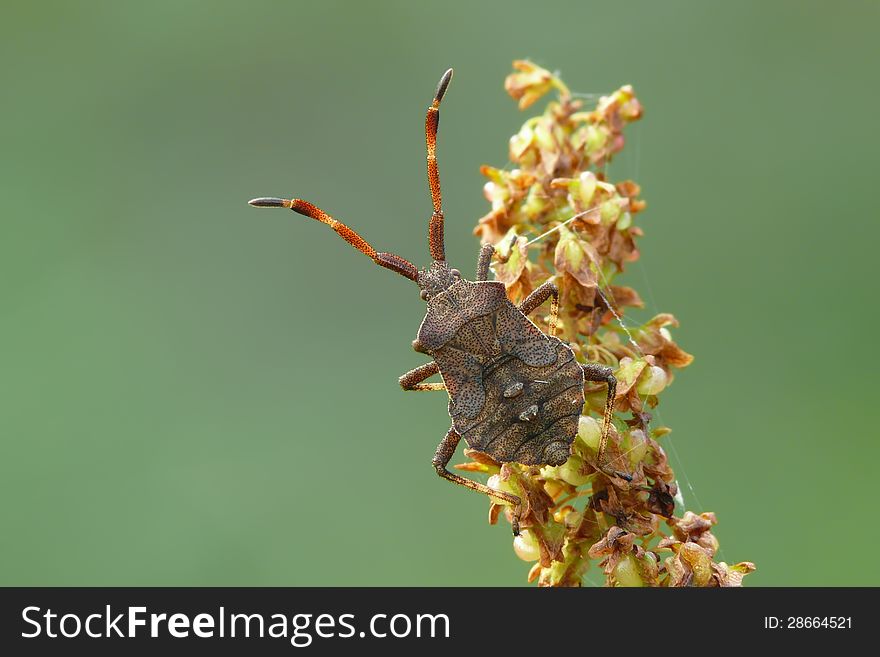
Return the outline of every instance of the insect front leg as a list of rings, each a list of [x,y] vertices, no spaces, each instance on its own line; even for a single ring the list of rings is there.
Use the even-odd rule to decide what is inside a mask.
[[[482,246],[479,254],[475,281],[488,281],[490,264],[495,251],[493,244],[486,244]]]
[[[479,255],[475,281],[485,281],[490,280],[488,276],[492,258],[495,253],[495,247],[491,244],[487,243],[482,246]],[[516,243],[517,237],[514,233],[510,242],[509,251],[507,256],[500,258],[500,262],[505,263],[509,258]]]
[[[432,362],[422,365],[406,373],[399,378],[399,383],[404,390],[425,391],[435,391],[446,390],[445,383],[421,383],[426,379],[440,371],[437,362]]]
[[[541,305],[549,298],[551,298],[550,316],[548,320],[548,334],[555,337],[557,324],[559,308],[559,291],[557,286],[551,281],[547,281],[536,289],[520,304],[519,309],[523,314],[528,315]]]
[[[503,491],[499,491],[451,472],[447,470],[447,466],[455,451],[461,437],[454,429],[450,428],[443,440],[438,446],[432,462],[437,474],[444,479],[490,496],[504,500],[513,506],[513,514],[512,527],[514,536],[519,535],[519,522],[522,510],[522,504],[520,498],[512,494]]]
[[[581,364],[584,374],[585,380],[591,382],[605,382],[608,387],[604,412],[604,418],[602,432],[596,461],[599,467],[608,474],[622,478],[628,481],[632,481],[632,477],[626,473],[611,469],[606,470],[603,462],[612,420],[614,403],[616,396],[616,379],[610,367],[596,363]]]

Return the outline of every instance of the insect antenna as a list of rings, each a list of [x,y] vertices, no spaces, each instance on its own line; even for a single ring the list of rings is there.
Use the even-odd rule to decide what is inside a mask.
[[[254,207],[265,208],[287,208],[327,225],[352,246],[372,259],[376,264],[393,271],[413,281],[418,281],[418,271],[417,267],[405,259],[393,253],[378,252],[361,236],[355,231],[311,203],[298,199],[285,199],[270,197],[263,197],[250,200],[249,204]]]
[[[440,183],[436,154],[436,144],[439,121],[439,106],[453,76],[453,69],[449,68],[442,76],[437,86],[431,106],[427,109],[425,128],[426,132],[427,170],[429,184],[433,207],[433,211],[429,224],[429,249],[432,259],[436,261],[445,261],[444,232],[444,215],[442,209],[442,203]]]

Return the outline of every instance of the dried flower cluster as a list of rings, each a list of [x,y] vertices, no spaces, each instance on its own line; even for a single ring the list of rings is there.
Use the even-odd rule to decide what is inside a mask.
[[[632,482],[599,471],[597,462],[605,384],[588,384],[585,407],[570,459],[561,466],[540,468],[498,463],[476,451],[466,450],[471,462],[456,466],[465,471],[489,473],[489,486],[511,492],[523,499],[522,534],[514,539],[514,550],[521,559],[535,562],[527,578],[544,586],[578,586],[595,559],[610,586],[737,586],[755,566],[747,561],[733,566],[714,561],[719,543],[710,530],[717,521],[713,513],[675,515],[678,484],[660,442],[670,429],[651,426],[650,409],[658,404],[658,395],[672,382],[674,370],[686,367],[693,359],[673,341],[668,328],[678,325],[673,315],[661,314],[628,331],[618,319],[624,308],[644,305],[636,290],[612,282],[639,254],[635,240],[643,234],[634,219],[646,206],[634,181],[609,182],[603,168],[624,145],[624,127],[642,116],[642,107],[629,85],[599,99],[595,108],[588,112],[557,76],[529,62],[517,61],[504,87],[524,110],[554,88],[559,95],[540,116],[531,117],[510,141],[511,169],[481,168],[488,181],[483,190],[492,210],[479,220],[475,233],[485,242],[496,244],[498,259],[493,268],[514,303],[551,278],[560,289],[559,336],[570,343],[580,360],[611,365],[618,381],[615,423],[603,464],[632,475]],[[490,522],[495,523],[505,505],[491,501]],[[546,316],[535,319],[546,329]]]

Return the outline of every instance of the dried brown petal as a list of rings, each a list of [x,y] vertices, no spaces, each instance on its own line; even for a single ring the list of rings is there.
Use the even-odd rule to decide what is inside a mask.
[[[693,540],[703,532],[707,531],[714,525],[718,523],[714,513],[708,512],[698,515],[690,511],[686,511],[681,518],[672,519],[671,524],[677,537],[682,541]]]
[[[636,552],[635,556],[638,562],[641,578],[645,586],[655,587],[659,585],[660,565],[656,555],[652,552],[648,552],[639,546],[635,547]]]
[[[565,528],[558,523],[552,521],[548,523],[540,525],[533,525],[530,529],[534,534],[538,542],[540,550],[540,564],[545,568],[550,566],[552,562],[561,560],[562,556],[562,550],[565,539]]]
[[[659,480],[669,483],[674,481],[674,475],[668,463],[668,459],[662,447],[652,439],[648,439],[649,449],[647,457],[641,462],[646,476],[652,479]]]
[[[588,287],[582,286],[578,280],[573,277],[570,273],[563,271],[557,284],[559,288],[561,304],[569,315],[583,315],[589,312],[594,308],[596,301],[596,286]]]
[[[453,467],[457,470],[468,472],[494,473],[490,466],[484,464],[472,462],[456,464]]]
[[[527,576],[527,582],[530,583],[534,582],[538,578],[542,571],[542,567],[540,562],[536,562],[531,568]]]
[[[712,563],[713,573],[713,578],[717,586],[724,587],[738,587],[742,586],[742,580],[748,574],[756,570],[755,564],[748,562],[742,562],[730,567],[724,562]]]
[[[692,578],[691,570],[681,560],[677,555],[673,555],[664,559],[664,565],[669,577],[667,586],[672,587],[678,587],[689,586]]]
[[[525,273],[528,262],[527,248],[527,241],[525,237],[519,236],[512,230],[496,245],[496,260],[493,266],[495,278],[509,288],[521,280]],[[524,282],[528,283],[527,275]]]
[[[614,305],[615,309],[628,306],[642,308],[644,307],[644,302],[636,291],[630,287],[611,285],[609,288],[610,295],[606,294],[609,297],[609,301]]]
[[[677,491],[677,487],[673,484],[668,484],[661,479],[657,479],[651,489],[649,497],[646,506],[651,512],[667,518],[671,517],[675,509],[675,502],[674,497]]]
[[[664,363],[679,368],[683,368],[689,365],[693,362],[694,356],[681,349],[678,345],[669,340],[658,354]]]
[[[553,75],[548,71],[526,60],[518,60],[513,62],[513,66],[519,72],[508,75],[504,82],[505,89],[511,97],[519,101],[519,110],[526,109],[553,88]]]
[[[617,394],[620,396],[626,396],[635,385],[638,378],[648,364],[644,359],[621,358],[619,367],[615,370],[614,374],[617,381]]]
[[[523,506],[521,521],[521,526],[526,527],[545,524],[550,516],[550,509],[553,505],[553,500],[544,490],[542,480],[522,472],[519,467],[509,463],[504,463],[501,467],[500,473],[501,479],[509,484],[520,498]],[[506,507],[506,513],[511,514],[511,507]]]
[[[656,316],[633,331],[634,338],[640,346],[644,353],[656,356],[658,366],[668,366],[682,368],[690,364],[693,360],[693,356],[685,352],[672,340],[666,327],[670,326],[674,327],[679,325],[677,319],[671,314],[663,313]]]
[[[635,237],[641,235],[641,230],[636,227],[631,227],[621,231],[612,226],[608,233],[610,240],[610,246],[608,249],[608,258],[617,265],[619,271],[623,271],[625,263],[637,261],[640,256],[640,254],[635,244]]]
[[[507,208],[499,208],[501,209],[491,211],[478,220],[478,224],[473,231],[475,235],[479,236],[481,243],[497,243],[506,233],[510,227],[508,220],[508,212]]]
[[[493,467],[500,468],[501,464],[490,456],[489,455],[474,449],[467,448],[463,450],[465,456],[478,463]]]
[[[590,558],[596,559],[613,554],[616,551],[623,551],[628,552],[636,538],[636,536],[617,526],[612,526],[603,537],[603,538],[590,547],[589,554]]]
[[[677,550],[676,546],[680,546],[682,543],[673,537],[667,537],[662,538],[657,545],[656,548],[658,551],[671,550]]]
[[[640,186],[632,180],[626,180],[617,183],[615,186],[618,192],[623,196],[630,198],[635,198],[640,194],[641,190]]]
[[[561,272],[567,272],[585,288],[595,288],[597,284],[597,269],[598,255],[590,243],[581,239],[563,225],[559,230],[559,240],[556,247],[554,261],[557,270]]]
[[[695,586],[702,587],[707,585],[712,575],[711,560],[711,555],[704,549],[694,543],[683,543],[678,553],[678,557],[687,565],[692,574],[691,586]]]

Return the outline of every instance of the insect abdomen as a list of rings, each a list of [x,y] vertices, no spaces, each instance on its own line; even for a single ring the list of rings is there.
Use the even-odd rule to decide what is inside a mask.
[[[456,431],[462,435],[470,447],[485,453],[502,462],[516,462],[528,465],[558,465],[568,460],[571,445],[577,432],[578,421],[584,402],[584,374],[570,347],[556,338],[546,338],[552,342],[557,358],[554,363],[544,366],[528,366],[516,357],[505,355],[483,369],[482,381],[485,398],[482,409],[473,419],[456,415],[451,403],[450,408]]]

